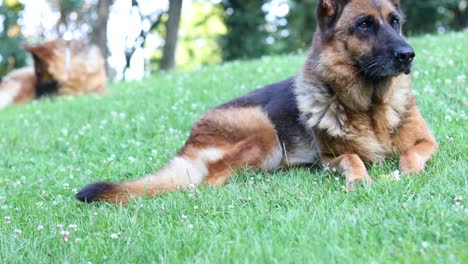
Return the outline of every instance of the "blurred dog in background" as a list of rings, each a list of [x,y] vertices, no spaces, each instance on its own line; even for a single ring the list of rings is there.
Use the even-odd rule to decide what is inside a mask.
[[[43,96],[52,96],[59,95],[64,96],[83,95],[91,93],[107,92],[105,85],[106,81],[105,61],[98,47],[94,45],[89,45],[79,40],[67,41],[59,39],[47,42],[36,46],[26,45],[23,48],[32,54],[34,61],[34,68],[27,67],[14,70],[4,77],[0,85],[0,109],[11,104],[20,103]]]

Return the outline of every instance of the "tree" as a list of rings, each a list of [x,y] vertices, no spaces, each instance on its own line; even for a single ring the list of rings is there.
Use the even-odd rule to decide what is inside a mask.
[[[62,36],[69,28],[71,21],[70,17],[71,13],[78,13],[83,6],[84,0],[56,0],[52,1],[52,6],[59,10],[60,16],[56,23],[56,31],[58,36]]]
[[[82,40],[94,42],[100,48],[101,52],[105,59],[106,72],[109,74],[109,67],[107,59],[110,55],[107,45],[107,24],[110,10],[113,0],[51,0],[50,4],[53,9],[59,11],[60,15],[56,23],[56,33],[58,37],[63,37],[66,32],[72,33],[74,35],[78,35]]]
[[[24,38],[21,32],[21,28],[18,24],[19,14],[24,7],[19,1],[9,1],[3,4],[0,0],[0,21],[4,21],[0,25],[0,78],[14,68],[23,67],[26,63],[26,52],[22,49],[22,45],[24,42]]]
[[[409,1],[402,1],[402,9],[407,17],[404,29],[409,34],[417,34],[436,31],[440,28],[447,30],[453,29],[458,30],[462,30],[468,27],[468,13],[466,0],[413,0]]]
[[[97,12],[98,16],[93,30],[93,38],[94,42],[98,45],[106,61],[105,65],[107,76],[110,72],[110,68],[107,59],[109,56],[109,52],[107,42],[107,35],[108,29],[107,25],[108,21],[110,8],[112,4],[113,0],[99,0],[97,4]]]
[[[223,56],[224,60],[232,60],[242,58],[255,58],[267,53],[268,47],[266,42],[266,38],[268,35],[265,29],[266,22],[265,19],[266,13],[262,8],[264,4],[268,2],[268,0],[251,0],[247,1],[241,0],[225,0],[220,3],[224,9],[226,14],[224,19],[227,29],[227,34],[220,39],[220,43],[223,48]]]
[[[290,9],[289,13],[286,18],[287,20],[286,30],[288,30],[289,34],[286,40],[288,44],[286,48],[290,51],[294,51],[298,49],[307,49],[311,44],[314,33],[316,29],[316,22],[315,15],[317,3],[317,0],[290,0]]]
[[[175,55],[177,44],[178,34],[180,22],[181,13],[182,5],[182,0],[170,0],[169,4],[168,19],[166,23],[166,32],[165,43],[163,49],[163,55],[160,66],[161,70],[169,70],[175,68]]]
[[[448,11],[452,13],[453,17],[449,24],[450,27],[456,30],[463,30],[468,28],[468,2],[465,0],[448,0],[449,2],[447,6]]]
[[[126,72],[130,68],[131,60],[133,56],[138,49],[143,48],[146,42],[146,39],[149,33],[159,26],[162,20],[163,15],[166,13],[163,9],[158,13],[148,15],[144,16],[139,4],[137,0],[132,0],[132,9],[137,11],[139,14],[142,23],[143,25],[145,21],[149,21],[150,27],[149,28],[141,27],[140,34],[136,37],[131,46],[127,47],[125,51],[125,59],[126,61],[123,72],[123,77],[125,80]]]

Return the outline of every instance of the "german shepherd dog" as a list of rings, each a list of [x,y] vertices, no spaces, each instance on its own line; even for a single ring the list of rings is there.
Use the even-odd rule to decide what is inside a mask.
[[[406,174],[421,172],[437,148],[437,144],[416,106],[411,90],[409,74],[415,54],[412,48],[405,40],[401,32],[403,17],[399,8],[399,0],[319,0],[317,11],[318,26],[309,55],[301,71],[295,77],[264,87],[212,109],[200,117],[193,127],[190,135],[185,144],[171,161],[159,171],[136,180],[120,183],[96,183],[88,185],[75,196],[82,202],[103,201],[114,203],[126,203],[131,196],[144,196],[151,197],[159,193],[184,188],[190,188],[206,182],[210,186],[222,185],[232,176],[236,168],[247,166],[255,170],[268,171],[297,164],[306,164],[320,161],[322,165],[335,169],[344,175],[348,186],[371,182],[365,164],[381,162],[386,156],[400,156],[400,170]]]
[[[14,70],[4,77],[0,86],[0,109],[8,105],[21,103],[36,98],[59,95],[64,96],[81,95],[98,92],[107,92],[105,85],[106,81],[105,62],[103,57],[98,47],[94,45],[89,45],[79,40],[67,41],[58,38],[58,40],[50,41],[35,46],[27,45],[24,46],[25,50],[31,53],[34,61],[34,67],[27,67]]]

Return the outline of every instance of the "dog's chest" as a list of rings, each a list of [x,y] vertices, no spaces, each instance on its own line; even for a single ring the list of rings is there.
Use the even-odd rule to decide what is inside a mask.
[[[338,105],[329,105],[333,108],[327,110],[323,115],[316,123],[314,130],[320,140],[321,150],[325,154],[336,156],[343,154],[350,153],[358,154],[364,162],[380,162],[387,156],[394,153],[394,140],[397,130],[401,123],[406,110],[405,102],[398,102],[393,104],[389,103],[373,106],[369,111],[361,113],[353,113],[346,110]]]
[[[345,127],[344,132],[346,133],[344,143],[345,152],[350,152],[358,154],[364,161],[371,162],[378,162],[383,160],[388,155],[394,153],[393,143],[395,135],[402,119],[399,112],[389,105],[383,105],[366,114],[350,115],[348,123]]]

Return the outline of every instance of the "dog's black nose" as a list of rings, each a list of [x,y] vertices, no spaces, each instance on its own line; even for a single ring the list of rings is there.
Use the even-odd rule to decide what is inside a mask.
[[[415,56],[415,53],[412,47],[408,46],[403,46],[395,49],[394,54],[397,60],[403,65],[409,65],[413,60]]]

